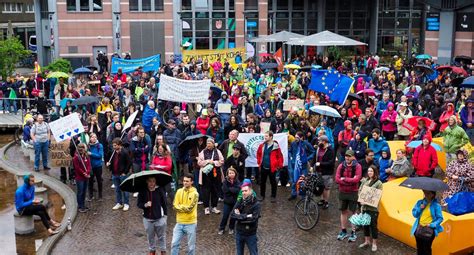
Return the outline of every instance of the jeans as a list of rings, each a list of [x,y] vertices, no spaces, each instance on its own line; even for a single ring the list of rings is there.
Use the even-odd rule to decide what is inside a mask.
[[[271,197],[274,198],[276,197],[277,187],[276,179],[275,177],[275,173],[272,173],[270,169],[267,169],[262,167],[261,170],[261,175],[260,190],[260,194],[264,199],[266,191],[266,187],[267,177],[270,179],[271,189]]]
[[[102,166],[98,167],[93,167],[91,173],[91,177],[90,177],[88,186],[89,190],[89,197],[92,198],[93,196],[93,191],[94,179],[96,179],[98,184],[98,197],[101,198],[102,198],[103,183],[102,174]]]
[[[85,209],[85,200],[87,188],[87,185],[88,181],[77,181],[76,179],[77,194],[77,198],[78,208],[81,209]]]
[[[173,235],[171,245],[171,255],[177,255],[179,254],[180,242],[184,234],[186,234],[188,242],[187,247],[188,249],[186,254],[190,255],[194,255],[195,253],[196,231],[197,223],[193,224],[184,224],[176,223],[176,224],[173,230]]]
[[[129,204],[129,194],[130,193],[121,191],[120,186],[120,184],[128,177],[126,176],[117,176],[113,175],[112,177],[112,181],[115,186],[116,203],[121,204]]]
[[[220,223],[219,230],[225,230],[226,225],[233,208],[234,205],[226,204],[224,202],[222,218]],[[233,230],[236,222],[235,218],[231,218],[229,224],[229,229]]]
[[[9,106],[13,106],[13,110],[14,114],[17,114],[18,108],[17,109],[17,104],[16,100],[9,100],[8,109],[9,112],[11,113],[10,109],[12,108]]]
[[[34,145],[35,155],[34,168],[35,170],[39,169],[40,157],[40,153],[42,156],[43,167],[46,168],[48,167],[48,153],[49,141],[45,141],[47,142],[35,142]]]
[[[145,218],[143,218],[143,222],[147,236],[149,247],[149,251],[156,251],[156,240],[155,235],[158,239],[158,245],[160,249],[160,251],[166,251],[166,236],[167,220],[167,216],[163,216],[163,217],[157,220],[153,220]]]
[[[252,235],[244,235],[240,234],[237,232],[235,236],[236,242],[236,254],[239,255],[243,255],[244,253],[245,244],[247,244],[249,251],[250,255],[257,255],[258,253],[257,241],[257,236],[256,234]]]
[[[291,185],[292,190],[291,195],[293,196],[297,196],[296,188],[296,184],[300,176],[302,175],[306,176],[308,171],[306,165],[307,164],[303,164],[303,168],[301,169],[299,169],[293,168],[293,170],[290,174],[291,181],[292,183],[292,187]]]

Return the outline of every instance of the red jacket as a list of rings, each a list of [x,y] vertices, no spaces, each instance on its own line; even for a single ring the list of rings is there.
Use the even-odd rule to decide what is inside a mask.
[[[116,74],[113,79],[114,85],[119,79],[123,82],[121,83],[124,84],[127,82],[127,78],[126,74],[121,73],[123,74],[119,76],[119,74]]]
[[[430,144],[426,149],[422,144],[415,149],[412,160],[413,166],[417,175],[420,176],[431,176],[431,175],[438,164],[438,160],[436,151]]]
[[[205,119],[198,117],[196,121],[196,128],[202,133],[200,134],[206,135],[207,130],[210,124],[210,118],[208,117]]]
[[[284,161],[282,152],[277,141],[273,141],[273,145],[272,150],[270,153],[270,169],[272,173],[276,172],[279,169],[283,167],[283,163]],[[260,144],[257,150],[257,163],[259,167],[260,168],[262,164],[263,157],[264,151],[263,153],[265,141],[264,143]]]
[[[150,166],[151,169],[158,170],[166,172],[171,175],[172,169],[172,160],[170,156],[164,157],[162,157],[155,155]],[[159,167],[153,167],[155,166],[161,166]]]
[[[78,181],[87,181],[89,178],[91,170],[91,164],[89,156],[82,158],[83,164],[78,153],[76,153],[73,159],[73,164],[75,172],[75,180]],[[84,168],[84,164],[86,168],[85,170]]]
[[[335,181],[339,184],[339,191],[343,193],[357,193],[359,188],[359,183],[362,177],[362,168],[360,164],[355,160],[353,160],[352,165],[348,166],[345,161],[339,165],[336,171]],[[354,175],[352,174],[353,170],[353,165],[355,165]],[[341,180],[341,177],[344,177],[344,180]],[[341,172],[343,172],[342,174],[341,176]]]

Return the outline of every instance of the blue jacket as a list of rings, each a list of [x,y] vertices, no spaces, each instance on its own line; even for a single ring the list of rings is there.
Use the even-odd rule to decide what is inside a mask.
[[[300,154],[301,159],[302,163],[303,169],[305,169],[307,165],[307,162],[311,162],[311,161],[315,155],[315,151],[313,147],[308,141],[304,140],[299,142],[297,141],[292,142],[289,149],[289,155],[291,164],[294,165],[299,148],[301,143],[303,155]]]
[[[443,227],[441,225],[443,219],[441,206],[438,201],[435,199],[431,202],[430,211],[431,215],[433,219],[432,223],[428,226],[434,229],[435,237],[439,233],[443,231]],[[427,203],[426,199],[422,199],[417,202],[412,210],[412,214],[416,219],[412,227],[411,231],[411,235],[414,235],[419,223],[419,220],[423,210],[420,207],[422,203],[427,204]]]
[[[352,139],[349,143],[349,148],[355,152],[355,156],[358,161],[365,158],[365,152],[367,148],[367,146],[366,142],[362,140],[358,141],[356,139]]]
[[[390,100],[386,102],[385,103],[382,99],[381,101],[379,101],[376,107],[377,111],[377,117],[380,118],[381,114],[382,116],[383,111],[387,109],[388,107],[388,105],[391,101]]]
[[[94,144],[90,143],[89,146],[90,157],[91,163],[91,167],[94,168],[102,167],[104,155],[103,145],[98,142]]]
[[[29,175],[26,175],[24,178],[25,183],[16,190],[15,195],[15,206],[17,211],[21,214],[23,209],[28,206],[33,204],[34,197],[35,191],[35,187],[30,185],[29,184]]]
[[[23,129],[23,141],[25,142],[29,142],[31,139],[30,130],[31,132],[31,126],[29,125],[25,125]]]
[[[152,121],[154,117],[159,117],[158,113],[154,110],[156,109],[152,109],[147,105],[146,105],[142,115],[142,124],[147,134],[149,134],[151,131]],[[162,122],[161,119],[160,122]]]
[[[382,182],[386,182],[388,177],[387,172],[386,174],[386,169],[390,168],[393,162],[390,158],[390,156],[386,159],[385,159],[381,157],[378,162],[379,162],[380,175],[380,179]]]
[[[390,147],[383,137],[379,137],[378,141],[373,139],[375,138],[371,138],[368,143],[368,148],[374,151],[375,156],[373,160],[378,161],[381,156],[382,151],[385,147],[388,148]]]
[[[149,159],[148,155],[149,155],[152,148],[150,135],[146,134],[145,133],[145,137],[143,139],[139,139],[138,136],[134,136],[131,140],[130,145],[130,150],[133,154],[133,163],[137,164],[141,164],[143,163],[143,159],[145,159],[145,164],[149,164]]]
[[[206,135],[210,137],[213,137],[215,141],[215,143],[222,144],[225,139],[224,129],[220,128],[219,129],[216,133],[217,134],[213,135],[213,132],[211,127],[209,127],[206,132]]]

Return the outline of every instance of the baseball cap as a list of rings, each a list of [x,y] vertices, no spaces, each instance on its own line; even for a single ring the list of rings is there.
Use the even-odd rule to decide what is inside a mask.
[[[353,157],[355,154],[353,150],[348,150],[345,152],[345,156],[348,156]]]

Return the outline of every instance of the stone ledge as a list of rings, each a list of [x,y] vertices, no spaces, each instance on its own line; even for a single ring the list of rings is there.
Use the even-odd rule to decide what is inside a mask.
[[[37,254],[42,255],[50,254],[53,247],[67,231],[67,221],[70,217],[73,224],[77,215],[77,208],[76,195],[74,191],[66,185],[59,180],[53,177],[45,175],[41,173],[30,170],[23,170],[19,169],[13,164],[9,162],[7,157],[6,152],[10,147],[16,144],[13,142],[6,145],[0,149],[0,167],[11,173],[16,175],[29,174],[31,173],[42,180],[44,185],[48,186],[59,194],[63,199],[65,203],[66,207],[66,211],[62,220],[60,229],[58,234],[46,238],[42,243],[42,244],[37,251]]]

